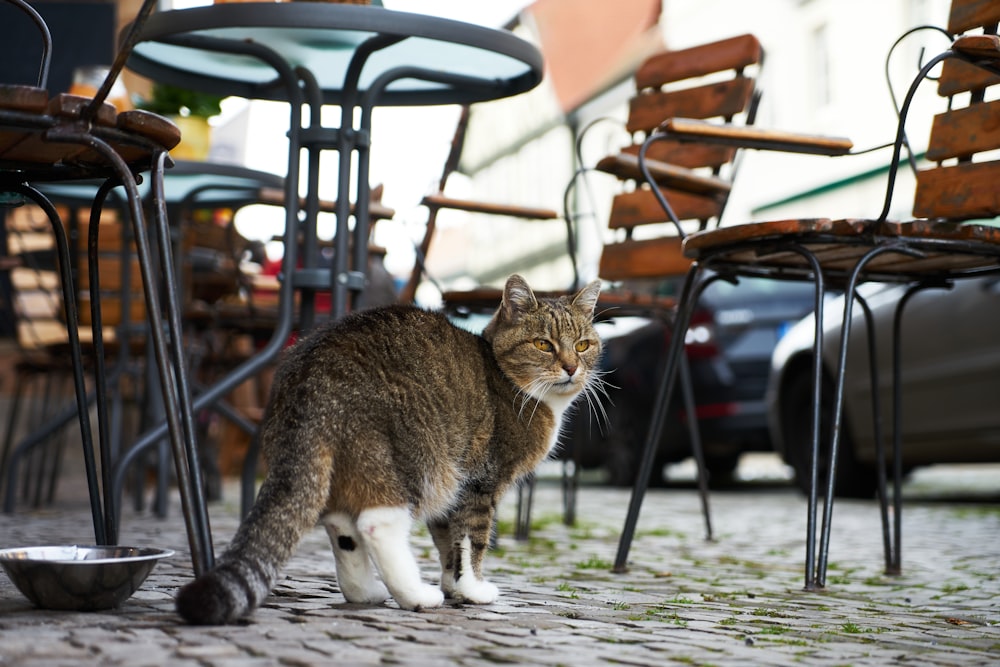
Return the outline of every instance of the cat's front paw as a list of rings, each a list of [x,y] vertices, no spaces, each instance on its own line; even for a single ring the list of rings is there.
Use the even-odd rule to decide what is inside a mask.
[[[341,590],[346,600],[351,603],[366,604],[380,604],[390,597],[389,591],[381,581],[373,580],[362,585],[354,584],[342,583]]]
[[[438,588],[431,585],[421,584],[419,587],[405,591],[398,591],[393,594],[396,601],[402,608],[414,611],[419,611],[423,609],[429,609],[441,607],[444,601],[444,593]]]
[[[458,598],[466,602],[474,604],[489,604],[495,601],[499,595],[499,591],[498,587],[488,581],[476,578],[472,576],[463,576],[458,579],[453,589],[453,595]]]

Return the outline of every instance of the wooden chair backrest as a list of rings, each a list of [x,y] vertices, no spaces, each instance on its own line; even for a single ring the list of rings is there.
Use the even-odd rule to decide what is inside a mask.
[[[977,158],[981,154],[1000,149],[1000,102],[996,91],[1000,90],[1000,75],[959,59],[951,57],[942,64],[937,93],[949,99],[948,110],[934,117],[926,156],[936,166],[918,172],[913,214],[919,218],[960,220],[997,217],[1000,213],[1000,157],[995,154]],[[953,0],[949,20],[949,33],[964,36],[956,42],[956,50],[992,61],[995,69],[1000,70],[1000,40],[997,36],[997,27],[1000,20],[1000,4],[994,0]]]
[[[410,276],[400,292],[399,297],[399,303],[410,303],[414,301],[419,284],[423,276],[423,263],[427,256],[436,230],[437,215],[441,208],[436,206],[430,206],[424,234],[416,249],[417,257]],[[450,175],[457,170],[464,145],[469,122],[470,110],[469,105],[463,105],[461,109],[449,150],[437,186],[436,193],[444,193]]]
[[[5,265],[12,286],[10,313],[15,317],[17,343],[22,350],[39,349],[53,343],[63,343],[67,337],[54,242],[49,221],[37,206],[21,206],[0,211],[0,217],[5,225],[7,246],[4,252],[9,264]]]
[[[680,254],[680,239],[673,234],[640,242],[632,241],[632,232],[636,227],[667,222],[667,218],[652,192],[627,161],[636,157],[644,139],[666,120],[674,117],[752,123],[757,99],[755,74],[763,60],[763,49],[755,36],[747,34],[690,48],[654,54],[639,67],[634,77],[637,93],[630,101],[626,128],[633,136],[633,144],[622,151],[622,155],[603,159],[597,168],[636,183],[634,187],[614,196],[608,228],[623,231],[624,243],[607,244],[603,251],[599,271],[601,278],[614,281],[675,275],[685,272],[690,263]],[[737,149],[717,145],[665,140],[652,144],[647,153],[648,159],[703,176],[730,178]],[[696,221],[700,229],[720,217],[728,197],[728,189],[723,182],[713,193],[698,193],[665,186],[663,191],[681,221]]]

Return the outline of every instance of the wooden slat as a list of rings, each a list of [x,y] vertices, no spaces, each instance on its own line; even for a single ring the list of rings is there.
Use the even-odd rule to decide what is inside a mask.
[[[164,117],[142,110],[128,110],[117,115],[117,127],[122,130],[137,135],[154,142],[165,149],[170,150],[177,146],[181,140],[181,132],[177,125]],[[128,157],[122,156],[128,162]]]
[[[41,113],[46,109],[49,97],[47,89],[30,86],[5,84],[0,86],[0,109]]]
[[[952,49],[977,60],[996,61],[1000,58],[1000,37],[994,34],[984,34],[982,35],[973,35],[963,36],[957,39],[953,44]]]
[[[103,255],[110,255],[119,253],[123,243],[121,222],[105,222],[100,225],[98,236],[98,252]],[[80,220],[78,227],[78,237],[79,249],[85,260],[89,238],[89,220]],[[136,248],[133,240],[130,245],[133,252]]]
[[[93,98],[63,93],[53,97],[48,104],[47,113],[55,118],[61,118],[73,120],[80,118],[82,112],[91,102]],[[92,120],[95,124],[106,127],[114,127],[116,123],[117,112],[114,106],[105,101],[98,109],[96,115]]]
[[[642,131],[648,132],[660,125],[664,120],[674,117],[701,119],[729,117],[740,113],[745,110],[751,98],[755,85],[752,78],[736,78],[730,80],[676,91],[644,93],[633,97],[630,101],[630,109],[626,129],[631,133]]]
[[[656,141],[650,144],[646,154],[649,159],[665,162],[692,169],[703,167],[715,168],[733,161],[737,149],[717,144],[703,144],[665,139]],[[634,144],[623,149],[627,153],[638,155],[642,144]]]
[[[181,132],[177,125],[168,119],[158,115],[142,110],[130,110],[119,113],[117,119],[117,124],[120,129],[135,133],[155,141],[168,150],[173,148],[181,141]]]
[[[630,229],[638,226],[668,222],[667,217],[652,191],[646,187],[617,195],[613,199],[608,226],[612,229]],[[720,198],[707,197],[678,191],[666,190],[665,195],[679,220],[708,220],[716,218],[721,214],[723,203]]]
[[[116,290],[122,286],[122,261],[117,255],[102,255],[99,259],[99,267],[100,287],[102,291]],[[142,293],[142,279],[140,267],[138,261],[134,258],[129,260],[130,282],[130,289]],[[81,263],[78,280],[79,288],[84,289],[89,289],[90,285],[86,254],[80,256]]]
[[[724,195],[731,190],[731,182],[715,176],[700,174],[691,170],[666,163],[651,160],[647,160],[647,166],[651,175],[661,186],[696,193],[714,196]],[[613,156],[609,156],[599,161],[595,168],[600,171],[611,174],[621,179],[643,182],[644,178],[638,164],[638,156],[627,153],[620,153]]]
[[[1000,215],[1000,190],[997,186],[1000,181],[1000,161],[999,162],[969,163],[920,171],[917,175],[917,185],[913,213],[916,218],[944,218],[957,219],[992,218]]]
[[[103,326],[115,326],[122,323],[122,301],[118,298],[102,296],[101,301],[101,318]],[[145,321],[146,313],[141,292],[132,297],[129,304],[130,316],[129,322],[140,323]],[[91,313],[91,303],[88,292],[80,294],[78,305],[80,324],[89,326],[92,322]]]
[[[96,151],[81,144],[58,142],[47,140],[40,132],[25,132],[19,141],[0,143],[0,158],[14,162],[21,162],[31,164],[68,164],[77,162],[101,164],[105,161]],[[90,98],[63,93],[51,98],[47,103],[44,113],[53,118],[68,120],[79,118],[80,113],[90,101]],[[97,126],[114,127],[116,120],[116,110],[111,104],[103,104],[94,121]]]
[[[992,73],[985,69],[955,58],[950,58],[942,63],[941,75],[938,85],[938,94],[946,97],[961,93],[985,88],[992,85],[1000,84],[1000,76]]]
[[[660,130],[682,140],[713,142],[725,145],[749,148],[821,155],[843,155],[850,152],[854,144],[847,138],[795,133],[765,129],[754,126],[738,126],[726,124],[709,123],[685,118],[673,118],[664,123]]]
[[[763,57],[763,50],[758,40],[752,35],[748,34],[686,49],[662,52],[647,59],[638,69],[635,75],[637,91],[649,88],[658,88],[666,83],[702,76],[715,72],[732,69],[737,70],[760,62]]]
[[[551,220],[559,217],[559,213],[551,209],[521,206],[459,199],[448,197],[440,193],[435,193],[424,197],[421,202],[422,205],[440,209],[448,209],[527,219]]]
[[[952,0],[948,26],[948,31],[953,34],[959,34],[974,28],[997,23],[1000,19],[1000,4],[995,0]]]
[[[939,161],[956,157],[970,156],[976,153],[1000,148],[1000,101],[992,101],[946,112],[936,115],[933,122],[927,157],[930,161]]]
[[[690,267],[692,261],[685,258],[681,251],[681,239],[677,237],[662,237],[654,239],[622,242],[605,246],[600,262],[599,275],[604,279],[612,281],[684,275]]]

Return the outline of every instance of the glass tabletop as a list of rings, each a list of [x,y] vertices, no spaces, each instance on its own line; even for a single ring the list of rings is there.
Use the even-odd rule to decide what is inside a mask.
[[[261,188],[280,189],[284,187],[284,179],[276,175],[233,165],[187,161],[177,161],[174,166],[164,171],[164,199],[168,205],[178,204],[188,198],[201,207],[237,207],[259,201]],[[54,202],[89,206],[101,182],[97,181],[38,183],[37,188]],[[148,197],[149,187],[148,179],[138,185],[139,197]]]
[[[380,7],[317,2],[233,3],[156,13],[149,17],[127,67],[151,79],[206,92],[256,99],[285,100],[287,95],[276,81],[275,69],[255,57],[228,53],[221,49],[205,49],[197,40],[209,39],[264,45],[279,54],[292,67],[305,67],[317,78],[325,103],[337,104],[341,101],[347,69],[358,47],[375,36],[399,40],[372,53],[360,73],[359,88],[364,92],[378,76],[391,69],[406,66],[480,79],[482,86],[449,85],[410,78],[393,81],[379,99],[379,105],[408,105],[468,103],[510,96],[533,88],[542,79],[543,65],[539,49],[509,32],[426,15],[384,9]]]

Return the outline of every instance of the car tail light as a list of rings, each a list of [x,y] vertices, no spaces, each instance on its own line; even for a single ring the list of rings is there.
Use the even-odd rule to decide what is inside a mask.
[[[685,336],[685,348],[689,359],[702,359],[714,357],[719,355],[719,350],[716,341],[716,332],[714,319],[709,311],[701,310],[694,313]]]

